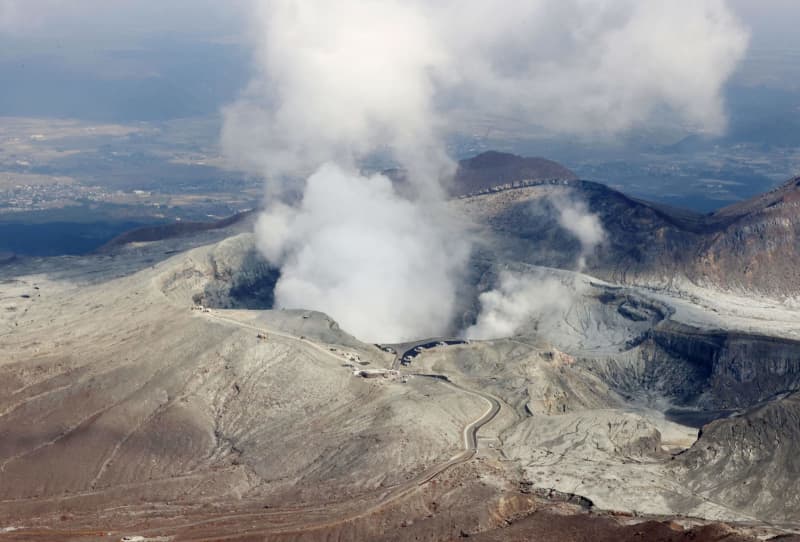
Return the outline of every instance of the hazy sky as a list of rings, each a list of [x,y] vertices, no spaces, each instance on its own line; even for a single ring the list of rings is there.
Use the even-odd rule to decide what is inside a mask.
[[[215,114],[223,104],[233,100],[247,80],[249,67],[249,52],[234,42],[243,27],[238,0],[0,0],[0,111],[0,115],[66,117],[108,121],[154,120]]]
[[[248,29],[247,0],[0,0],[0,77],[4,81],[0,93],[0,115],[68,116],[150,120],[160,118],[214,113],[222,105],[231,101],[249,76],[251,52],[244,37]],[[729,4],[752,31],[750,61],[740,65],[746,76],[734,79],[749,84],[766,83],[770,85],[797,88],[797,62],[762,54],[764,49],[800,49],[800,34],[796,31],[795,22],[800,19],[800,2],[793,0],[729,0]]]
[[[141,39],[154,34],[169,34],[214,40],[237,35],[247,20],[243,6],[247,5],[247,0],[0,0],[0,32],[38,39],[58,39],[76,43],[97,39],[113,44],[126,45],[133,39]],[[753,31],[753,47],[800,48],[800,37],[795,25],[800,18],[800,3],[795,0],[728,0],[729,5]]]
[[[168,34],[214,40],[226,35],[235,34],[241,26],[244,0],[14,0],[0,0],[0,31],[22,37],[64,40],[71,43],[81,43],[95,39],[110,43],[126,45],[132,41],[142,39],[154,34]]]
[[[729,0],[729,4],[739,16],[745,24],[751,28],[752,36],[751,47],[756,48],[800,49],[800,34],[797,30],[797,23],[800,19],[800,3],[796,0]]]

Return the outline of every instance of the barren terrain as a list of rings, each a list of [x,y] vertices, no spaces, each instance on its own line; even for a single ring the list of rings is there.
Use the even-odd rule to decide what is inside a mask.
[[[475,289],[505,268],[562,282],[573,294],[563,309],[535,316],[513,338],[440,344],[436,338],[399,346],[365,344],[343,330],[329,316],[311,311],[270,310],[275,273],[256,253],[248,219],[219,229],[113,247],[108,254],[77,258],[21,259],[2,266],[0,305],[0,538],[14,540],[118,540],[127,535],[153,540],[449,539],[468,535],[483,539],[636,539],[741,539],[800,532],[792,488],[797,486],[796,450],[796,403],[800,357],[797,309],[789,302],[710,289],[686,281],[673,288],[615,282],[510,257],[518,240],[499,234],[475,259]],[[409,364],[399,364],[401,354],[423,344]],[[468,217],[481,227],[481,214]]]

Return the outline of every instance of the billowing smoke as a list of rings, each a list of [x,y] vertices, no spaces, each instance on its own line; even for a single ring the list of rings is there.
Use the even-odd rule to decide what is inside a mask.
[[[558,318],[566,312],[574,298],[574,289],[554,278],[542,279],[538,277],[505,271],[500,274],[498,286],[490,291],[482,293],[479,297],[481,310],[476,322],[465,331],[465,337],[471,339],[490,339],[513,336],[522,330],[536,318]]]
[[[466,110],[482,117],[511,115],[546,129],[555,131],[619,133],[665,109],[703,130],[716,131],[725,126],[720,90],[744,51],[748,37],[720,0],[699,0],[664,3],[636,0],[548,0],[487,2],[476,0],[339,0],[265,0],[252,3],[256,74],[238,101],[226,109],[223,142],[227,154],[243,168],[268,179],[268,207],[256,231],[264,255],[282,270],[275,297],[277,306],[323,309],[362,339],[387,340],[442,333],[450,324],[459,277],[467,261],[468,247],[445,208],[441,184],[454,170],[441,142],[454,115]],[[359,173],[361,161],[375,151],[388,152],[408,173],[413,199],[399,195],[384,177]],[[301,203],[284,200],[288,180],[309,176]]]
[[[552,198],[552,202],[559,214],[558,219],[560,225],[566,230],[577,238],[581,246],[581,251],[576,262],[578,271],[583,271],[586,267],[586,259],[606,239],[605,231],[598,215],[590,213],[585,203],[569,196]]]
[[[344,0],[333,2],[322,0],[275,0],[254,3],[257,67],[261,73],[251,83],[239,101],[227,109],[222,138],[228,153],[253,170],[275,179],[288,174],[307,174],[326,162],[335,161],[353,168],[357,160],[377,149],[388,148],[412,174],[409,178],[425,190],[438,190],[438,177],[452,169],[452,163],[444,153],[440,141],[440,123],[434,106],[435,86],[431,74],[449,62],[433,23],[417,3],[397,0]]]
[[[491,339],[512,336],[526,329],[529,324],[542,318],[557,319],[562,317],[581,293],[585,284],[576,278],[542,278],[538,276],[502,271],[495,289],[482,293],[479,297],[480,310],[476,322],[465,331],[464,335],[471,339]],[[551,196],[550,201],[554,207],[559,225],[579,241],[581,248],[575,263],[577,271],[585,271],[587,258],[605,241],[606,234],[599,216],[590,212],[585,202],[571,194]]]
[[[460,231],[449,229],[441,202],[416,203],[397,197],[388,178],[378,175],[366,177],[327,163],[308,179],[303,199],[298,208],[281,207],[263,215],[257,226],[259,247],[269,260],[281,266],[282,275],[274,294],[282,306],[305,307],[313,299],[313,308],[334,315],[342,326],[374,341],[392,341],[446,333],[456,302],[455,284],[468,253],[466,244],[459,239]]]
[[[269,194],[275,196],[283,192],[282,178],[316,170],[307,181],[301,203],[292,207],[271,202],[256,231],[261,249],[269,260],[282,268],[275,292],[276,306],[324,310],[363,340],[390,341],[446,332],[450,326],[459,278],[468,256],[468,245],[444,206],[439,180],[453,172],[453,163],[444,152],[434,103],[435,87],[431,74],[448,60],[425,9],[411,1],[280,1],[257,3],[254,8],[259,25],[258,57],[263,74],[253,81],[239,102],[227,109],[223,140],[230,154],[270,179]],[[386,177],[359,174],[357,161],[374,150],[388,148],[406,169],[417,200],[400,197]]]

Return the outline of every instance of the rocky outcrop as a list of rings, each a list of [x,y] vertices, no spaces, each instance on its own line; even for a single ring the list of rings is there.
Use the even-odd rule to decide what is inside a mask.
[[[693,404],[711,409],[745,408],[787,391],[800,389],[800,343],[791,340],[765,336],[721,331],[705,331],[669,322],[657,327],[643,349],[643,355],[655,378],[664,385],[668,394],[682,404]]]
[[[723,209],[713,216],[725,226],[705,239],[701,246],[693,269],[695,281],[706,281],[732,290],[747,291],[756,291],[775,296],[795,296],[800,294],[800,204],[800,176],[790,180],[772,191],[742,203]]]
[[[800,442],[800,394],[796,393],[785,398],[755,407],[741,416],[715,421],[705,426],[698,441],[685,453],[678,457],[675,467],[686,482],[693,490],[707,497],[771,521],[795,520],[800,502],[800,456],[797,452]]]
[[[279,276],[279,270],[271,266],[257,251],[253,234],[242,234],[225,240],[214,247],[203,260],[188,259],[181,265],[169,270],[162,279],[162,290],[168,295],[186,300],[191,299],[195,304],[214,308],[263,309],[271,309],[274,302],[274,288]]]
[[[643,336],[638,344],[626,352],[613,356],[613,360],[589,360],[590,365],[599,366],[605,379],[627,396],[639,396],[642,392],[666,398],[675,405],[713,411],[744,409],[789,391],[800,390],[800,342],[767,336],[714,330],[704,330],[665,320]]]

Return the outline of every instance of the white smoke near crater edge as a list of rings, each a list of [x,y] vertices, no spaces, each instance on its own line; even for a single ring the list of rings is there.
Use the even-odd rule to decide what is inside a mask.
[[[455,115],[467,110],[477,116],[512,117],[554,131],[618,133],[647,120],[663,108],[705,131],[721,131],[725,120],[719,91],[746,49],[747,35],[721,0],[661,2],[637,0],[547,0],[486,2],[477,0],[338,0],[262,0],[250,4],[256,74],[238,101],[225,109],[222,142],[227,156],[243,169],[267,179],[268,207],[257,228],[259,247],[271,262],[282,267],[276,290],[276,306],[325,310],[359,338],[388,340],[433,334],[446,329],[452,319],[454,293],[467,259],[467,242],[444,210],[441,181],[455,170],[442,141]],[[357,164],[376,150],[387,151],[405,169],[418,197],[410,199],[395,194],[384,177],[360,175]],[[307,182],[302,203],[293,207],[279,202],[290,178],[314,173]],[[389,309],[382,305],[407,300]]]
[[[558,220],[559,224],[566,230],[577,238],[581,245],[581,251],[578,257],[577,264],[578,271],[583,271],[586,266],[586,258],[606,239],[606,234],[599,216],[589,212],[586,204],[582,201],[573,199],[571,196],[550,198],[559,215]]]
[[[282,206],[265,213],[258,222],[256,230],[260,249],[271,261],[281,266],[282,276],[275,289],[276,305],[284,307],[308,307],[309,300],[313,300],[312,308],[334,315],[343,328],[378,342],[389,342],[447,333],[456,301],[457,279],[468,255],[468,244],[460,238],[458,230],[450,231],[441,202],[415,203],[397,197],[389,179],[380,175],[366,177],[327,163],[309,178],[302,201],[297,208]]]
[[[479,295],[481,310],[476,322],[465,331],[464,336],[469,339],[491,339],[514,336],[534,320],[540,318],[560,318],[570,306],[575,295],[573,291],[559,280],[554,278],[543,279],[539,277],[506,271],[502,271],[497,288]]]
[[[493,339],[512,336],[522,331],[533,322],[545,318],[553,320],[561,318],[581,293],[583,288],[582,283],[576,279],[567,281],[504,271],[500,274],[498,285],[492,290],[479,294],[480,311],[475,324],[466,329],[464,336],[470,339]],[[550,201],[558,214],[557,219],[560,225],[580,242],[581,249],[576,262],[577,271],[583,271],[586,266],[586,258],[602,244],[607,236],[599,216],[589,211],[585,202],[577,199],[571,194],[551,196]]]
[[[447,63],[431,21],[415,2],[345,0],[334,2],[314,0],[299,2],[277,0],[254,3],[258,74],[238,102],[226,109],[222,140],[227,152],[245,168],[268,178],[268,195],[283,194],[286,176],[310,174],[300,204],[293,207],[270,201],[256,228],[258,245],[268,260],[282,269],[274,294],[276,307],[317,309],[328,313],[347,330],[366,340],[387,342],[447,331],[451,323],[456,290],[469,252],[464,233],[455,229],[445,208],[439,179],[453,173],[454,164],[444,151],[434,105],[433,67]],[[357,168],[360,157],[387,147],[404,167],[419,199],[411,200],[397,195],[387,177],[361,175]]]

